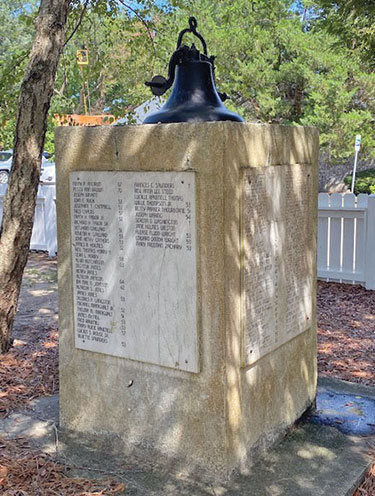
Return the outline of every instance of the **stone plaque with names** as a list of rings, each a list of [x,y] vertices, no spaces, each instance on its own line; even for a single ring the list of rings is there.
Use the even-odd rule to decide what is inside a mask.
[[[311,216],[313,205],[312,199],[311,168],[307,165],[294,165],[290,166],[273,166],[261,168],[249,168],[245,170],[243,180],[243,202],[242,215],[243,255],[244,333],[244,365],[250,365],[262,357],[311,327],[312,309],[312,274],[314,261]]]
[[[75,338],[77,348],[141,361],[192,372],[199,372],[197,325],[196,317],[195,186],[195,176],[193,172],[113,172],[86,171],[70,173],[70,192],[72,227],[72,246],[74,298]]]

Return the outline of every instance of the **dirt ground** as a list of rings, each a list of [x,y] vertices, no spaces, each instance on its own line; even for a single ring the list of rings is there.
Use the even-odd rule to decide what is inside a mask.
[[[18,312],[13,332],[14,346],[0,361],[0,418],[6,418],[11,412],[27,407],[31,399],[58,393],[58,319],[56,259],[41,253],[31,253],[24,277]],[[320,374],[375,387],[375,291],[369,291],[357,286],[318,282],[318,366]],[[10,442],[0,437],[0,489],[5,496],[59,494],[80,496],[122,494],[124,487],[112,481],[96,481],[70,478],[66,476],[66,469],[30,447],[22,440]],[[375,471],[374,468],[355,496],[375,496]]]
[[[31,253],[25,270],[19,303],[19,309],[15,320],[13,334],[14,342],[11,351],[1,358],[0,375],[0,418],[8,415],[11,411],[27,405],[29,401],[36,397],[54,394],[58,391],[58,339],[57,320],[58,316],[57,297],[57,262],[55,258],[48,258],[45,254]]]

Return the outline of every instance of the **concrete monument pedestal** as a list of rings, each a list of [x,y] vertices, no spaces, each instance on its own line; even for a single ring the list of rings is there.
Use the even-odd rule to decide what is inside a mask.
[[[273,443],[313,402],[316,390],[315,258],[316,248],[317,176],[318,135],[315,129],[225,122],[212,123],[83,128],[61,127],[56,133],[60,330],[60,426],[77,431],[119,436],[128,448],[141,446],[207,469],[226,473],[246,465],[260,451]]]

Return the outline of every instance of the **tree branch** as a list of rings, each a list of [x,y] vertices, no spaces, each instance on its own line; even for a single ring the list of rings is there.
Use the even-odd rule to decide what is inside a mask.
[[[152,34],[150,29],[147,23],[143,17],[133,8],[127,4],[122,0],[118,0],[123,6],[135,14],[135,15],[140,21],[144,26],[148,34],[148,36],[151,42],[154,54],[154,60],[157,57],[156,50]]]
[[[129,10],[134,13],[138,20],[142,23],[146,30],[151,43],[154,55],[154,59],[156,59],[157,55],[152,33],[147,23],[143,17],[137,12],[138,11],[126,3],[122,0],[118,0],[123,6]],[[86,11],[90,0],[85,0],[79,19],[71,34],[67,38],[64,44],[64,48],[72,38],[81,25],[85,11]]]
[[[16,59],[15,63],[14,63],[8,71],[3,74],[0,80],[0,83],[5,80],[7,76],[11,74],[16,67],[18,66],[28,58],[30,54],[30,49],[26,54],[22,55]]]
[[[71,34],[68,36],[64,44],[64,48],[72,38],[76,32],[79,28],[82,22],[84,14],[86,10],[90,0],[85,0],[79,19]]]

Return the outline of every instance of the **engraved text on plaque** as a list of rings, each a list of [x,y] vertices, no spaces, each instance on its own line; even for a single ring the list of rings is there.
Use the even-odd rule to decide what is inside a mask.
[[[274,166],[245,169],[243,180],[243,223],[242,227],[244,248],[243,268],[245,325],[244,334],[245,365],[249,365],[311,327],[312,309],[312,276],[314,263],[311,213],[313,206],[312,199],[311,166],[298,164],[290,166]]]
[[[196,310],[195,208],[195,175],[189,172],[103,172],[85,171],[70,173],[70,184],[72,227],[75,335],[77,348],[128,358],[198,373]]]

